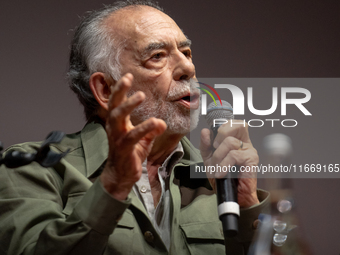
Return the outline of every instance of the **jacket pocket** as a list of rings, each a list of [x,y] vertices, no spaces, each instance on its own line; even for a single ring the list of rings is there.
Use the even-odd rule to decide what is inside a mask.
[[[134,221],[135,223],[134,217],[131,211],[127,209],[123,214],[112,234],[109,237],[107,245],[104,254],[132,254],[134,243],[135,226]],[[78,193],[69,194],[69,195],[62,213],[67,217],[71,215],[78,202],[82,199],[86,192],[80,192]]]
[[[186,239],[186,243],[189,250],[191,254],[199,255],[200,254],[225,254],[224,239],[222,228],[222,225],[220,221],[214,221],[212,222],[199,222],[184,224],[180,225]]]
[[[133,249],[136,237],[135,234],[134,217],[132,213],[127,209],[124,213],[122,218],[119,221],[116,227],[113,232],[109,237],[107,246],[104,254],[134,254]]]

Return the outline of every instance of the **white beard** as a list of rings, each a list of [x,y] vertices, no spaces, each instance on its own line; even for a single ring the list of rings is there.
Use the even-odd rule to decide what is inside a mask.
[[[136,123],[140,123],[152,117],[155,117],[164,120],[167,125],[167,130],[165,131],[169,134],[180,134],[184,135],[196,128],[198,123],[199,119],[200,108],[193,110],[186,108],[180,104],[175,102],[164,101],[160,94],[154,94],[152,98],[147,98],[130,114],[131,120]],[[197,85],[195,81],[191,79],[190,82],[180,82],[181,84],[177,86],[172,88],[167,95],[166,99],[175,97],[180,94],[189,90],[193,91],[193,90],[197,91]],[[128,97],[132,95],[136,92],[131,89],[128,94]]]

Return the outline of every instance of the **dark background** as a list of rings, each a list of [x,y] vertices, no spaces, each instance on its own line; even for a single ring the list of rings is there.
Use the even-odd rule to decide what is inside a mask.
[[[158,1],[193,41],[193,55],[198,77],[278,77],[312,77],[340,77],[339,20],[340,1],[202,1]],[[68,88],[65,78],[67,68],[69,45],[72,35],[72,30],[78,23],[79,17],[86,11],[100,7],[111,1],[84,0],[34,1],[0,1],[0,140],[7,146],[25,141],[42,140],[52,130],[61,130],[68,133],[80,130],[85,123],[81,107],[76,98]],[[340,245],[338,239],[340,235],[339,204],[340,179],[294,179],[294,194],[301,232],[314,254],[340,254]],[[293,142],[297,151],[304,151],[305,158],[298,158],[302,162],[309,163],[308,152],[326,155],[339,155],[338,138],[339,123],[338,112],[340,110],[338,98],[340,88],[332,87],[332,91],[326,91],[321,85],[312,95],[311,106],[322,111],[327,121],[311,133],[314,127],[295,135]],[[322,95],[321,101],[313,100],[313,95]],[[340,163],[338,156],[330,163]],[[260,148],[260,144],[254,143],[255,147]]]

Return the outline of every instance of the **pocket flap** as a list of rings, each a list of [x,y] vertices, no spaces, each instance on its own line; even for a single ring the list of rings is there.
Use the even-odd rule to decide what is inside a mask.
[[[224,238],[222,229],[222,225],[220,221],[214,221],[212,222],[199,222],[191,223],[180,225],[180,226],[189,242],[189,239],[193,240],[191,241],[198,240],[202,240],[200,241],[207,240],[213,240],[213,239],[224,242]]]
[[[118,221],[118,225],[119,227],[123,227],[131,229],[135,228],[134,227],[134,221],[135,223],[134,214],[133,216],[132,212],[127,209],[123,214],[122,218]]]

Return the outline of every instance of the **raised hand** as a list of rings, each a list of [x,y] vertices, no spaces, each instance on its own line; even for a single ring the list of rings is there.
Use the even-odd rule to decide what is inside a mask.
[[[130,120],[130,114],[138,105],[142,103],[145,98],[145,94],[140,91],[128,98],[126,95],[133,82],[133,75],[128,73],[121,78],[114,86],[111,86],[111,93],[108,105],[108,113],[105,126],[108,138],[109,146],[109,153],[106,165],[100,177],[101,181],[108,192],[114,197],[119,200],[124,200],[131,190],[135,182],[137,182],[141,176],[142,170],[142,163],[146,158],[150,152],[155,138],[163,133],[166,129],[166,124],[162,119],[151,118],[135,126],[133,126]]]

